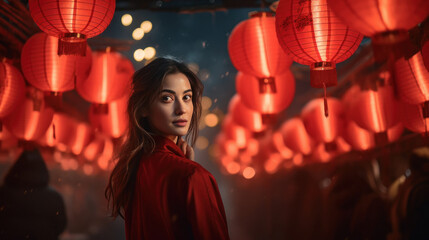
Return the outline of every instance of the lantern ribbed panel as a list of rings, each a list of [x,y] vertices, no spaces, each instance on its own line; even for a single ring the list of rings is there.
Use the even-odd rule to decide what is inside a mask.
[[[395,82],[398,93],[401,100],[410,104],[417,104],[422,103],[429,100],[429,73],[424,65],[422,56],[420,52],[418,52],[412,57],[408,60],[402,58],[395,62],[395,71],[396,77]]]
[[[348,121],[343,137],[354,149],[359,150],[367,150],[375,146],[374,135],[375,134],[360,127],[353,121]],[[387,133],[389,141],[394,141],[398,139],[401,135],[404,129],[403,125],[400,123],[388,129]]]
[[[250,108],[263,114],[273,114],[278,113],[286,109],[292,101],[295,93],[295,80],[291,71],[288,70],[282,74],[275,76],[272,80],[273,82],[268,84],[264,84],[265,79],[259,79],[254,76],[240,72],[239,71],[236,77],[236,89],[242,100],[243,104]],[[275,90],[274,92],[273,86],[275,86]]]
[[[134,68],[132,64],[129,60],[118,53],[114,52],[94,52],[92,55],[92,66],[88,78],[84,79],[78,79],[76,83],[76,88],[79,94],[86,100],[90,102],[102,104],[110,102],[120,98],[130,91],[130,87],[132,75],[134,72]]]
[[[290,65],[292,64],[292,60],[282,51],[277,39],[275,29],[275,18],[272,16],[256,16],[242,22],[237,25],[232,31],[228,41],[228,50],[230,58],[233,64],[238,70],[261,78],[268,77],[272,77],[282,73],[289,69]]]
[[[407,30],[413,27],[425,19],[429,13],[429,5],[427,0],[358,0],[328,0],[329,5],[335,13],[345,24],[367,36],[372,36],[377,33],[398,30]]]
[[[15,107],[13,112],[3,119],[4,124],[13,135],[20,139],[29,141],[36,140],[42,136],[46,131],[50,125],[52,121],[53,117],[53,110],[45,105],[43,98],[43,93],[42,95],[35,93],[40,97],[36,98],[30,98],[30,92],[36,93],[35,89],[31,89],[27,88],[27,96],[24,102],[19,105]],[[37,101],[39,103],[34,103]],[[37,105],[39,107],[34,107]]]
[[[125,132],[128,126],[128,118],[127,111],[128,97],[127,95],[118,100],[108,103],[108,109],[107,113],[99,113],[95,111],[95,107],[92,103],[89,110],[89,118],[92,126],[102,132],[111,137],[116,138],[121,137]]]
[[[349,118],[357,123],[361,127],[365,129],[376,133],[385,132],[392,127],[399,123],[398,108],[398,103],[395,99],[393,88],[388,85],[382,87],[378,87],[377,91],[370,90],[364,91],[358,91],[354,96],[353,101],[347,104],[348,108],[347,109]]]
[[[10,64],[5,62],[1,62],[0,65],[0,118],[2,118],[9,114],[14,108],[14,107],[18,105],[24,101],[25,95],[25,84],[24,79],[21,73],[15,67]]]
[[[306,1],[298,0],[282,0],[279,3],[276,13],[276,29],[279,42],[285,52],[291,56],[295,62],[307,65],[318,62],[329,62],[338,63],[344,61],[353,54],[358,47],[363,37],[362,35],[346,26],[341,20],[337,18],[334,14],[328,7],[326,0],[311,0]]]
[[[302,119],[296,117],[288,120],[283,124],[280,130],[283,136],[284,144],[293,151],[296,152],[301,153],[305,155],[309,155],[312,151],[315,144],[314,140],[311,138],[306,130]]]
[[[423,118],[423,116],[422,109],[420,105],[414,105],[405,103],[401,103],[401,112],[402,114],[400,115],[401,121],[405,127],[409,130],[413,132],[421,133],[425,133],[429,128],[429,118]]]
[[[87,78],[91,67],[91,51],[88,46],[85,57],[73,55],[58,56],[57,52],[58,44],[58,38],[42,33],[37,33],[27,40],[22,50],[21,57],[21,64],[24,75],[29,83],[35,87],[43,91],[58,92],[63,92],[75,89],[75,79],[83,79]]]
[[[320,98],[312,100],[303,107],[302,114],[302,119],[304,123],[306,129],[308,133],[316,142],[320,142],[329,143],[334,141],[339,136],[341,136],[344,125],[343,112],[343,108],[342,103],[338,100],[334,98],[327,98],[327,102],[329,109],[329,117],[325,117],[324,108],[324,100]]]
[[[264,124],[262,119],[262,115],[258,112],[247,107],[242,103],[240,96],[236,94],[230,101],[228,111],[231,115],[234,121],[235,122],[240,125],[248,129],[253,132],[260,132],[266,129],[267,125]]]
[[[84,34],[86,38],[90,38],[100,34],[106,29],[112,19],[115,9],[116,0],[35,0],[29,0],[29,6],[32,18],[40,28],[43,31],[53,36],[61,37],[62,34],[67,33],[77,33]]]

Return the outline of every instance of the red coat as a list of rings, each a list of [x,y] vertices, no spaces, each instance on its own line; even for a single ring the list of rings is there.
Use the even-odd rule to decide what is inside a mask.
[[[152,154],[141,159],[137,175],[135,188],[130,206],[126,209],[125,214],[126,240],[138,240],[147,239],[151,240],[178,239],[213,239],[220,240],[229,238],[224,208],[217,184],[213,176],[199,164],[186,158],[181,150],[174,142],[167,138],[156,136],[155,140],[156,144],[155,150]]]

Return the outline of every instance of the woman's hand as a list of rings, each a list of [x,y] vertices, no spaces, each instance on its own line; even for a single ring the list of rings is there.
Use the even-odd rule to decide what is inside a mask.
[[[191,160],[194,161],[195,156],[193,148],[189,145],[188,145],[186,141],[184,141],[180,136],[179,139],[178,145],[179,147],[183,152],[186,157]]]

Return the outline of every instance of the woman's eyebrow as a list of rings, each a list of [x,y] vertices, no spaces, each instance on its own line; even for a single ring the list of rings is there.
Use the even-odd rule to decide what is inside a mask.
[[[172,90],[168,89],[164,89],[160,92],[167,92],[172,94],[176,94],[176,92]],[[192,92],[192,89],[187,89],[189,90],[186,90],[183,92],[184,94],[190,92]]]
[[[172,90],[168,89],[164,89],[160,92],[167,92],[172,94],[176,94],[176,92]]]

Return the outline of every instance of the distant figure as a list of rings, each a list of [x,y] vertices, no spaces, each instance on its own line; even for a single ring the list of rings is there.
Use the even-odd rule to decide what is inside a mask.
[[[66,224],[66,219],[64,203],[60,194],[48,186],[49,180],[49,174],[45,162],[37,149],[32,151],[24,151],[5,176],[4,183],[0,188],[0,240],[19,240],[23,239],[38,240],[51,240],[58,239],[59,234],[64,231]]]
[[[429,237],[429,230],[428,226],[429,220],[429,147],[424,147],[413,150],[409,162],[411,173],[399,188],[398,195],[393,204],[391,211],[392,233],[389,237],[389,240],[428,239]]]
[[[328,199],[329,209],[332,218],[330,222],[329,231],[329,236],[325,239],[345,239],[356,240],[360,239],[379,240],[385,239],[389,231],[389,223],[387,203],[374,191],[368,181],[368,175],[365,163],[354,164],[346,165],[341,168],[339,168],[333,179],[329,193]]]

